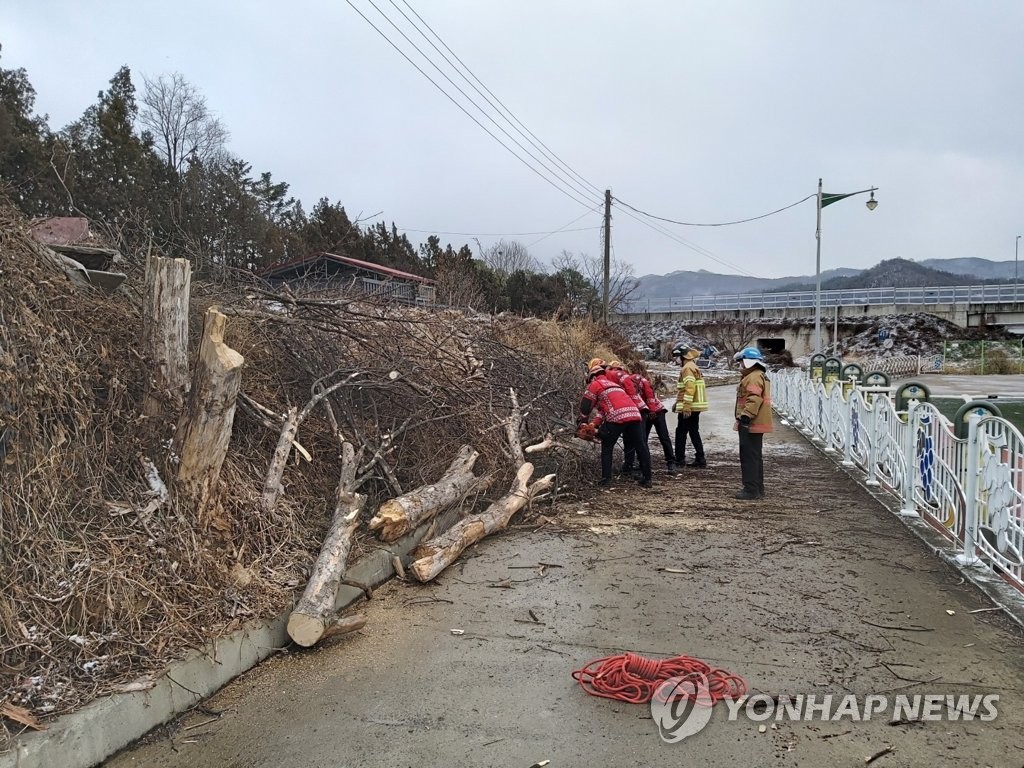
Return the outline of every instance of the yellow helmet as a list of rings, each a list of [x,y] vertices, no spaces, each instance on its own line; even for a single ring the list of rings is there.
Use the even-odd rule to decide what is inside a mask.
[[[606,365],[603,359],[595,357],[588,362],[586,367],[589,371],[597,367]]]
[[[612,360],[606,365],[610,369],[618,369],[625,370],[625,368],[621,362],[617,360]]]

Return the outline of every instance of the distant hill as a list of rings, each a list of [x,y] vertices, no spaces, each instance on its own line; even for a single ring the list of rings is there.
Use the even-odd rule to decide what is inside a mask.
[[[702,270],[697,271],[678,271],[663,275],[646,275],[639,278],[639,296],[646,298],[665,298],[682,296],[748,293],[780,290],[784,286],[807,281],[814,282],[814,276],[795,276],[775,278],[762,278],[720,274]],[[822,271],[822,279],[857,275],[861,270],[845,268]]]
[[[1012,280],[1014,276],[1014,261],[995,261],[979,258],[956,258],[954,259],[926,259],[916,263],[932,268],[977,279],[990,280],[997,280],[1001,279]],[[1024,270],[1020,274],[1024,277]]]
[[[840,276],[822,280],[822,290],[828,290],[896,287],[916,287],[962,285],[965,281],[965,276],[928,267],[918,262],[902,259],[891,259],[883,261],[871,268],[850,276]],[[808,283],[792,284],[781,289],[791,291],[812,290],[815,286],[813,281]]]
[[[956,258],[952,259],[928,259],[916,262],[902,259],[884,261],[868,270],[841,268],[822,271],[822,289],[877,287],[913,287],[978,284],[993,282],[1012,281],[1014,274],[1014,261],[995,261],[979,258]],[[770,292],[814,289],[815,279],[813,275],[775,278],[760,278],[716,273],[705,270],[692,271],[678,271],[662,275],[646,275],[638,279],[639,285],[638,298],[663,298],[723,294]],[[1024,279],[1024,266],[1019,276]]]

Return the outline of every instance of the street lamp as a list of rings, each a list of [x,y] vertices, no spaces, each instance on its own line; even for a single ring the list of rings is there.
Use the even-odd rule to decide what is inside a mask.
[[[1018,234],[1015,241],[1015,264],[1014,287],[1014,300],[1016,301],[1017,297],[1018,271],[1018,258],[1019,242],[1022,236]]]
[[[869,211],[874,211],[878,204],[874,196],[877,186],[849,193],[823,193],[822,179],[819,178],[817,197],[816,255],[815,328],[815,335],[814,350],[815,354],[820,353],[822,348],[821,341],[821,214],[822,208],[848,197],[864,193],[870,193],[870,199],[865,203]]]

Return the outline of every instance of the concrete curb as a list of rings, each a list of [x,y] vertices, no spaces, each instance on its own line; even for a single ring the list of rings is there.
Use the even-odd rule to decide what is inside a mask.
[[[900,514],[899,500],[891,494],[876,487],[867,485],[866,478],[858,467],[846,467],[838,460],[839,454],[828,452],[802,431],[793,426],[787,419],[788,427],[797,432],[822,455],[832,460],[837,469],[842,471],[868,493],[877,503],[896,517],[939,558],[960,572],[966,580],[982,592],[1011,619],[1024,629],[1024,596],[1014,588],[1002,580],[995,572],[985,565],[964,566],[954,560],[959,551],[952,543],[921,518]]]
[[[286,628],[290,607],[274,619],[262,621],[212,642],[208,651],[195,653],[171,665],[151,689],[141,692],[109,695],[51,723],[47,731],[25,733],[15,739],[13,750],[0,756],[0,768],[92,768],[152,730],[199,703],[235,678],[290,643]],[[347,579],[375,587],[394,577],[393,556],[406,557],[422,540],[433,524],[428,522],[390,546],[381,546],[358,561],[346,574]],[[359,588],[343,585],[339,591],[337,606],[339,611],[365,596]],[[438,517],[437,530],[444,530],[458,519],[457,508]]]

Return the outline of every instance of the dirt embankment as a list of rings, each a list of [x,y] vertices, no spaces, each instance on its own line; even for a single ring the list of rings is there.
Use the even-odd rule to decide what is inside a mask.
[[[143,417],[142,402],[154,365],[140,345],[143,265],[128,253],[128,280],[113,297],[73,287],[57,262],[31,241],[25,221],[0,204],[0,584],[0,702],[42,719],[65,713],[108,691],[141,688],[173,658],[252,619],[276,615],[304,585],[330,517],[339,473],[338,432],[359,449],[367,520],[383,499],[437,478],[466,441],[482,453],[476,471],[496,474],[489,495],[504,494],[511,476],[500,422],[509,415],[511,387],[525,410],[524,441],[542,438],[548,430],[571,427],[585,361],[594,354],[628,357],[625,340],[588,322],[560,323],[404,308],[353,297],[276,293],[256,282],[226,286],[192,282],[190,349],[194,359],[204,310],[215,305],[228,316],[226,343],[245,357],[239,405],[211,514],[200,519],[190,504],[175,500],[173,440],[178,413],[168,400],[157,417]],[[297,439],[309,457],[290,460],[284,476],[285,495],[270,513],[260,508],[260,493],[285,411],[306,404],[316,387],[346,380],[330,399],[338,425],[319,407],[302,424]],[[573,456],[558,452],[538,458],[538,474],[558,471],[564,485],[578,475]],[[171,487],[171,500],[154,506],[149,466]],[[352,556],[357,558],[373,545],[363,521]]]

